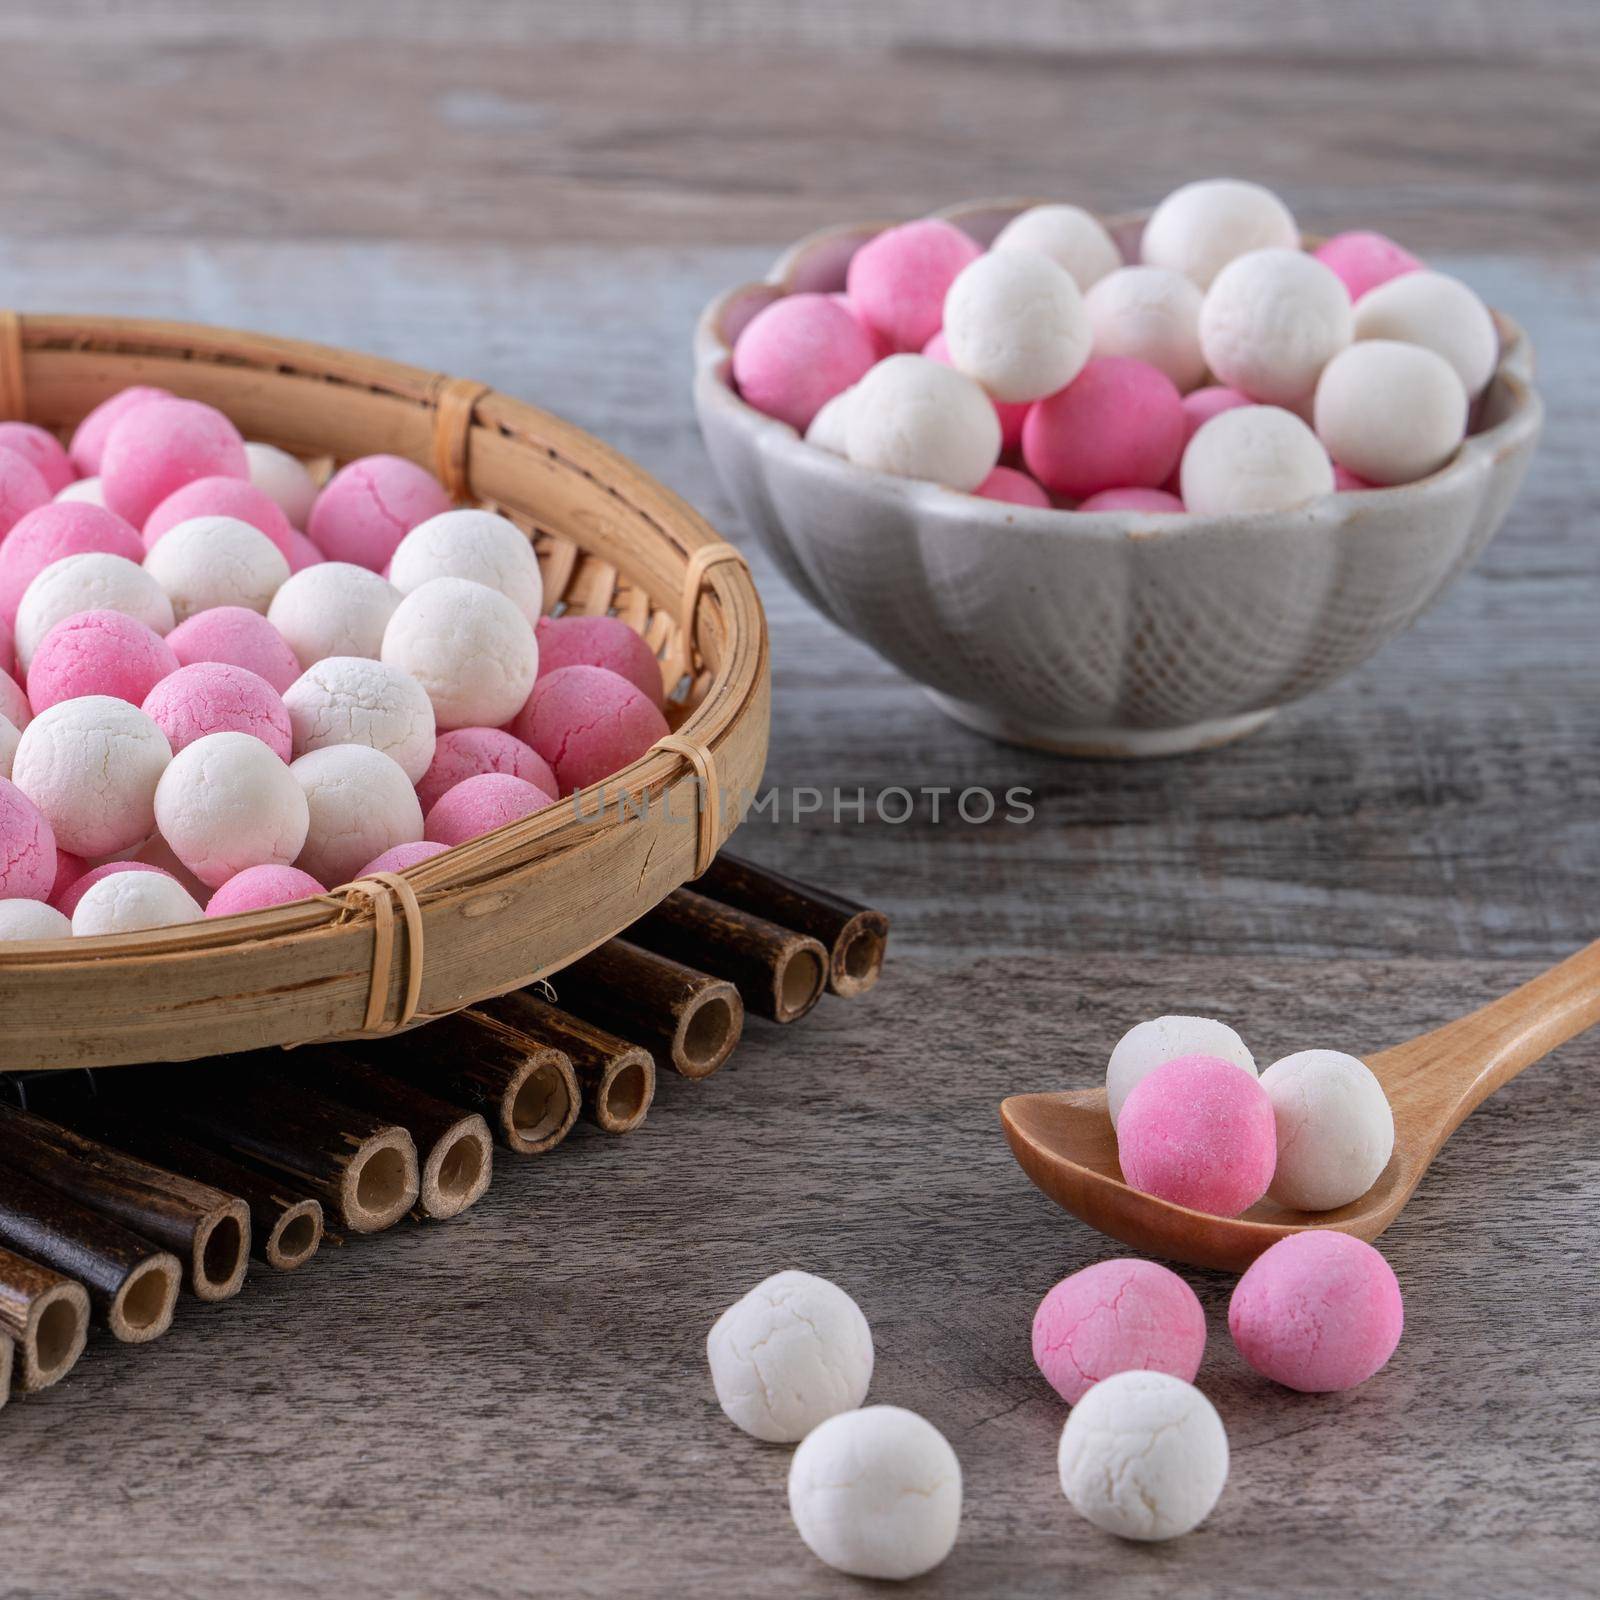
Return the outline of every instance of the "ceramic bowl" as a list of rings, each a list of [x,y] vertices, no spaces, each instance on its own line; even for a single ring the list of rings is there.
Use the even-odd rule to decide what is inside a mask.
[[[1471,434],[1453,460],[1428,478],[1396,488],[1329,495],[1290,511],[1213,517],[1122,512],[1088,514],[1012,506],[864,469],[803,442],[793,429],[746,406],[730,385],[731,344],[754,313],[786,292],[842,290],[850,255],[887,223],[823,230],[786,251],[765,280],[720,294],[703,313],[696,335],[697,417],[717,472],[739,511],[792,583],[824,614],[923,685],[941,710],[993,737],[1072,754],[1122,756],[1170,754],[1223,743],[1258,728],[1277,708],[1336,681],[1401,631],[1478,555],[1502,523],[1535,448],[1542,417],[1526,335],[1497,313],[1503,348],[1494,378],[1474,409]],[[1035,201],[980,202],[942,213],[987,244],[1009,218]],[[1112,222],[1125,255],[1135,260],[1140,218]]]

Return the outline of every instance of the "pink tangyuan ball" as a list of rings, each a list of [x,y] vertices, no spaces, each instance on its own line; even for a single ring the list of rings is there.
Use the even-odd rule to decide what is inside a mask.
[[[1003,453],[1013,453],[1020,448],[1023,427],[1031,405],[1025,402],[1004,402],[990,398],[1000,422]],[[946,366],[953,366],[945,336],[942,330],[932,337],[921,351],[924,356]]]
[[[633,683],[603,668],[575,664],[539,678],[510,730],[542,756],[554,770],[562,796],[599,782],[645,754],[669,730],[661,712]]]
[[[113,425],[126,413],[152,400],[173,398],[168,390],[156,387],[136,385],[120,390],[95,407],[81,420],[73,434],[68,447],[69,456],[80,475],[91,477],[98,474],[106,440]]]
[[[488,773],[510,774],[552,795],[557,792],[557,781],[548,763],[521,739],[499,728],[467,727],[447,731],[438,736],[432,762],[417,785],[418,799],[426,814],[451,789],[469,778]]]
[[[54,625],[37,646],[30,664],[27,681],[28,696],[35,715],[63,701],[94,695],[106,695],[139,706],[160,682],[178,669],[177,659],[164,639],[139,620],[111,610],[91,610],[73,614]]]
[[[167,643],[181,667],[201,662],[221,662],[243,667],[263,678],[280,696],[299,678],[302,670],[293,650],[266,617],[243,606],[222,606],[200,611],[181,623],[167,635]]]
[[[945,296],[959,272],[983,253],[976,241],[949,221],[929,217],[888,229],[863,244],[854,254],[847,269],[846,290],[853,304],[865,319],[898,352],[920,352],[941,326]]]
[[[326,889],[316,878],[296,867],[274,864],[264,864],[244,869],[217,887],[206,903],[205,914],[208,918],[247,913],[323,894]]]
[[[261,490],[241,479],[225,476],[211,476],[189,482],[162,501],[149,516],[143,525],[143,542],[147,550],[176,525],[198,517],[227,516],[246,523],[266,535],[292,565],[292,527],[279,505]]]
[[[552,795],[534,784],[505,773],[491,772],[469,777],[446,792],[427,813],[424,829],[426,839],[451,847],[493,831],[513,821],[532,814],[554,803]]]
[[[0,716],[4,716],[20,733],[31,721],[33,713],[26,694],[9,672],[0,669]]]
[[[308,567],[327,563],[327,558],[305,533],[291,526],[286,554],[292,575]]]
[[[440,483],[423,468],[404,458],[381,454],[355,459],[338,471],[315,499],[305,532],[328,560],[349,562],[381,573],[405,535],[419,524],[451,509],[451,500]]]
[[[395,845],[366,864],[356,876],[365,877],[378,872],[402,872],[413,866],[446,852],[450,846],[431,840],[422,840]]]
[[[1395,278],[1423,269],[1423,262],[1387,236],[1373,231],[1352,230],[1330,237],[1313,252],[1316,259],[1331,270],[1345,286],[1352,301],[1358,300],[1369,291]]]
[[[1178,514],[1185,510],[1182,501],[1177,495],[1163,489],[1119,487],[1102,491],[1082,501],[1075,509],[1080,512],[1137,511],[1158,514]]]
[[[0,544],[0,617],[13,624],[23,594],[36,576],[53,563],[72,555],[92,553],[116,555],[139,565],[144,559],[144,548],[136,530],[123,518],[97,505],[68,501],[40,506],[20,519]]]
[[[1201,426],[1215,416],[1231,409],[1250,406],[1256,403],[1239,390],[1219,385],[1213,385],[1190,391],[1181,398],[1185,418],[1184,449]],[[1162,487],[1176,497],[1180,486],[1181,452],[1179,463]]]
[[[1107,488],[1161,486],[1176,466],[1183,447],[1185,424],[1181,396],[1169,377],[1151,365],[1132,358],[1102,357],[1090,360],[1076,379],[1056,394],[1031,406],[1023,434],[1023,455],[1030,472],[1052,493],[1080,501]]]
[[[1335,492],[1360,492],[1374,490],[1380,486],[1360,477],[1337,463],[1334,463],[1333,473]]]
[[[66,451],[55,436],[37,425],[19,421],[0,422],[0,449],[11,450],[27,459],[44,481],[52,498],[74,481],[78,476]]]
[[[836,290],[829,297],[842,307],[852,316],[867,335],[872,344],[876,359],[880,360],[895,352],[891,344],[872,325],[846,293]]]
[[[18,786],[8,779],[0,778],[0,899],[22,899],[43,900],[50,894],[57,867],[56,843],[51,825],[39,809]]]
[[[154,399],[130,409],[113,424],[105,444],[99,471],[106,506],[140,528],[163,501],[188,483],[214,475],[246,479],[248,472],[242,439],[231,421],[220,411],[199,401],[175,399]]]
[[[82,857],[64,850],[58,846],[56,852],[56,867],[53,882],[46,898],[54,906],[61,894],[89,870],[89,863]]]
[[[287,764],[292,758],[292,733],[289,715],[280,694],[259,674],[229,662],[198,662],[178,668],[152,688],[141,707],[167,737],[174,755],[203,736],[226,731],[246,733],[262,741]]]
[[[1024,473],[1005,466],[997,466],[973,492],[977,497],[1022,506],[1049,509],[1052,503],[1048,494],[1037,482]]]
[[[30,512],[50,503],[52,496],[42,475],[26,457],[11,449],[0,448],[0,539],[4,538],[17,523]]]
[[[750,405],[803,433],[823,404],[858,381],[876,361],[876,346],[856,316],[827,294],[804,293],[785,296],[764,307],[740,332],[732,355],[732,373],[740,394]]]
[[[663,680],[660,663],[643,638],[619,617],[569,615],[558,618],[541,618],[536,627],[540,676],[570,665],[587,665],[607,668],[635,684],[658,708],[664,704]]]

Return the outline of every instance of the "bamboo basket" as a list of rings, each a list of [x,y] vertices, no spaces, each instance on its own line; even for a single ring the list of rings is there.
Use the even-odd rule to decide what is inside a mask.
[[[761,605],[742,561],[692,509],[628,461],[563,420],[478,384],[355,353],[237,330],[137,319],[0,313],[0,415],[65,431],[105,397],[130,384],[154,384],[223,409],[243,433],[324,465],[379,451],[407,457],[434,470],[457,500],[498,509],[530,534],[542,562],[546,607],[623,616],[658,651],[669,691],[670,739],[598,787],[398,874],[264,912],[121,936],[0,946],[0,1069],[91,1067],[162,1061],[389,1033],[537,981],[615,935],[704,868],[739,819],[715,797],[751,795],[764,767],[769,717],[769,648]]]

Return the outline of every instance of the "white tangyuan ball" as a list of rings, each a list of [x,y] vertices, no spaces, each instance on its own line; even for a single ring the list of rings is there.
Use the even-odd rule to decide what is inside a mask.
[[[57,502],[81,502],[105,508],[105,501],[101,480],[97,475],[72,481],[63,487],[54,497]]]
[[[287,452],[267,443],[249,442],[244,446],[250,483],[276,503],[295,528],[304,528],[317,492],[309,473],[301,461]]]
[[[1297,249],[1300,243],[1298,224],[1283,201],[1266,188],[1248,181],[1222,178],[1191,182],[1170,193],[1156,208],[1145,225],[1139,253],[1143,262],[1181,273],[1205,289],[1231,260],[1249,252],[1268,248]]]
[[[303,670],[330,656],[378,657],[385,629],[402,595],[378,573],[348,563],[326,562],[307,567],[289,577],[273,597],[266,616],[294,652]]]
[[[71,930],[76,937],[129,932],[199,921],[204,910],[182,885],[162,872],[116,872],[94,883],[79,900],[72,915]]]
[[[1108,1109],[1113,1126],[1117,1123],[1123,1104],[1137,1083],[1167,1061],[1190,1055],[1206,1055],[1230,1062],[1255,1077],[1258,1072],[1253,1055],[1235,1029],[1215,1019],[1184,1015],[1165,1015],[1136,1024],[1122,1036],[1109,1057],[1106,1081]]]
[[[1316,432],[1329,453],[1342,467],[1374,484],[1393,485],[1416,481],[1443,466],[1463,442],[1468,418],[1468,398],[1455,371],[1443,357],[1419,345],[1380,340],[1358,341],[1330,363],[1317,387],[1314,406]]]
[[[171,745],[157,724],[136,707],[116,697],[90,695],[60,702],[40,713],[22,733],[14,759],[12,779],[49,821],[59,848],[93,861],[128,849],[148,838],[155,828],[154,797],[157,785],[171,758]]]
[[[464,578],[440,577],[426,582],[402,599],[385,631],[380,659],[419,682],[431,702],[437,728],[496,727],[511,721],[526,703],[538,672],[538,649],[533,626],[515,604],[499,591]]]
[[[413,528],[396,548],[388,573],[389,580],[403,597],[433,579],[443,577],[467,579],[495,590],[512,600],[533,627],[541,617],[543,590],[539,563],[530,540],[509,519],[481,509],[458,509],[436,515]]]
[[[39,572],[28,585],[19,604],[15,626],[15,648],[20,665],[25,673],[39,644],[56,623],[86,610],[110,610],[132,617],[163,636],[172,630],[175,620],[173,606],[158,581],[135,562],[105,552],[85,552],[64,557]]]
[[[8,717],[0,714],[0,778],[11,778],[15,754],[21,735],[20,731]]]
[[[918,355],[898,354],[879,362],[856,384],[856,400],[850,409],[846,430],[849,459],[858,465],[902,477],[932,481],[968,493],[984,481],[998,461],[1001,445],[1000,423],[991,399],[975,381],[950,367]]]
[[[226,516],[202,516],[179,522],[162,535],[149,550],[143,564],[171,600],[175,616],[180,622],[199,612],[223,606],[239,606],[265,615],[275,594],[290,575],[288,560],[268,536],[242,519]]]
[[[1281,1204],[1295,1210],[1322,1211],[1346,1205],[1364,1196],[1386,1168],[1394,1147],[1393,1113],[1381,1084],[1362,1060],[1340,1052],[1317,1049],[1292,1054],[1267,1068],[1260,1081],[1272,1104],[1276,1123],[1277,1163],[1269,1195]]]
[[[1054,260],[1070,274],[1081,291],[1087,292],[1094,284],[1123,265],[1120,250],[1099,219],[1080,207],[1064,204],[1047,204],[1030,208],[1014,217],[995,238],[990,250],[997,252],[1017,250],[1042,253]]]
[[[842,457],[848,456],[848,426],[850,410],[856,396],[858,385],[853,385],[826,401],[814,416],[804,435],[807,444]]]
[[[1290,406],[1310,396],[1325,365],[1351,342],[1353,322],[1348,290],[1325,264],[1295,249],[1253,251],[1230,262],[1217,276],[1204,298],[1199,319],[1200,344],[1207,365],[1218,381],[1265,403]]]
[[[1185,450],[1180,467],[1181,498],[1188,513],[1202,515],[1242,514],[1288,509],[1333,492],[1334,480],[1328,453],[1309,426],[1288,410],[1267,406],[1250,406],[1219,413],[1201,426]]]
[[[363,745],[393,757],[413,784],[421,780],[433,759],[436,741],[434,712],[426,690],[413,678],[394,667],[375,660],[350,656],[330,656],[312,665],[284,692],[284,703],[290,716],[295,756],[324,748],[345,745]]]
[[[1050,257],[1035,252],[1013,251],[983,254],[963,269],[951,285],[944,302],[943,329],[952,366],[982,385],[993,397],[1008,403],[1032,402],[1058,392],[1076,377],[1090,357],[1092,336],[1084,298],[1070,274]]]
[[[71,921],[59,911],[41,901],[25,899],[0,899],[0,941],[13,941],[63,938],[72,935]]]
[[[1058,1466],[1062,1490],[1074,1509],[1101,1530],[1128,1539],[1154,1542],[1189,1532],[1211,1512],[1226,1482],[1229,1466],[1228,1440],[1221,1419],[1203,1394],[1179,1378],[1158,1371],[1127,1370],[1096,1382],[1073,1408],[1060,1437]]]
[[[875,1406],[836,1415],[808,1434],[792,1458],[788,1483],[791,1514],[804,1543],[828,1566],[858,1577],[905,1580],[927,1572],[947,1558],[958,1535],[962,1503],[962,1476],[958,1457],[942,1434],[918,1414],[893,1406]]]
[[[865,1317],[851,1297],[826,1279],[791,1269],[770,1276],[723,1312],[707,1336],[707,1356],[714,1387],[723,1412],[746,1433],[770,1442],[796,1443],[827,1418],[862,1405],[870,1385],[874,1361],[872,1337]]]
[[[203,736],[178,752],[163,774],[155,794],[155,819],[161,835],[179,859],[204,884],[214,889],[242,870],[261,865],[292,866],[304,847],[309,821],[306,797],[287,765],[262,741],[244,732],[226,731]]]
[[[1354,333],[1357,340],[1391,340],[1419,345],[1438,354],[1453,367],[1470,399],[1475,397],[1489,384],[1498,356],[1499,338],[1491,313],[1476,293],[1458,279],[1434,271],[1417,271],[1391,280],[1363,295],[1354,310]]]
[[[308,810],[308,832],[297,865],[324,885],[335,886],[348,881],[369,862],[398,844],[418,842],[423,834],[423,814],[410,778],[392,758],[364,745],[337,745],[316,749],[296,760],[289,769],[304,794]]]
[[[1203,296],[1198,287],[1186,277],[1157,266],[1124,267],[1102,278],[1086,296],[1095,356],[1126,357],[1141,360],[1165,373],[1180,390],[1186,392],[1199,384],[1207,369],[1199,338],[1199,319]]]

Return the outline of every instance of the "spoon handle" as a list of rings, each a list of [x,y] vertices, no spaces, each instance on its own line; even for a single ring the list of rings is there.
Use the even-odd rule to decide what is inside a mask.
[[[1425,1115],[1439,1127],[1440,1141],[1485,1099],[1527,1067],[1600,1021],[1600,941],[1596,941],[1503,997],[1447,1025],[1380,1054],[1370,1064],[1396,1105]]]

